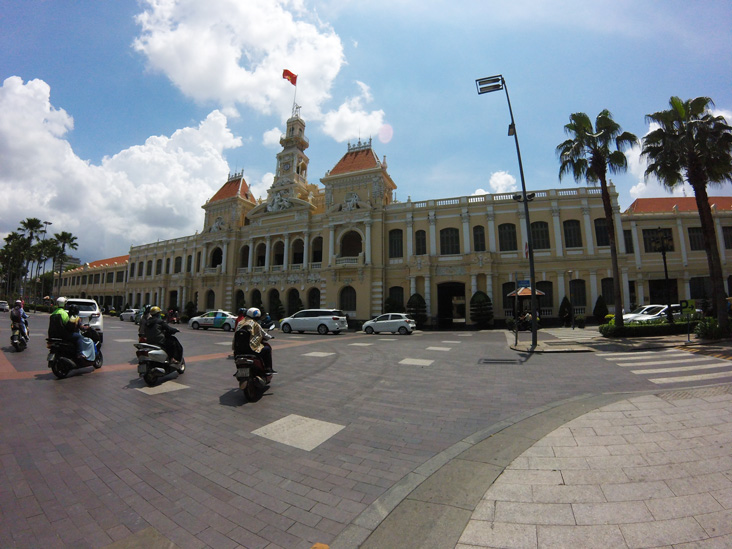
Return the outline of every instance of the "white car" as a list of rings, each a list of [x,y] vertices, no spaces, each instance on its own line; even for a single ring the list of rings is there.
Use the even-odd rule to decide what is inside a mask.
[[[636,317],[640,315],[651,314],[655,314],[665,307],[664,305],[654,304],[649,305],[640,306],[635,309],[627,314],[623,314],[623,321],[628,322],[633,321]]]
[[[398,333],[403,335],[412,334],[416,327],[416,323],[410,315],[403,313],[387,313],[379,316],[363,324],[363,331],[369,334],[384,332]]]
[[[135,318],[136,315],[139,309],[126,309],[126,310],[121,313],[120,313],[119,317],[121,321],[127,321],[134,322]]]
[[[337,335],[342,330],[347,329],[348,325],[347,318],[342,311],[333,309],[308,309],[300,311],[289,317],[285,318],[280,321],[280,330],[285,334],[295,331],[302,333],[305,331],[316,331],[323,336],[330,331]]]
[[[190,327],[197,330],[202,327],[205,330],[209,328],[219,328],[225,331],[233,331],[236,326],[236,317],[229,312],[221,310],[207,312],[202,315],[191,318],[188,323]]]
[[[76,305],[79,309],[79,316],[82,320],[82,324],[89,324],[90,327],[96,330],[100,338],[100,342],[103,342],[103,318],[102,313],[96,301],[92,299],[74,298],[68,298],[64,307],[68,310],[71,305]]]
[[[7,301],[0,301],[0,311],[7,312],[10,310],[10,309],[9,305]]]

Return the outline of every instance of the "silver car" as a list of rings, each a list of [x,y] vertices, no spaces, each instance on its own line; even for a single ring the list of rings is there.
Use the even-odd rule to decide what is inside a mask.
[[[384,332],[398,333],[402,335],[412,334],[416,327],[416,323],[410,315],[403,313],[389,313],[384,314],[364,323],[363,327],[363,331],[369,334]]]
[[[302,333],[306,331],[316,331],[320,334],[325,336],[329,331],[337,334],[348,328],[347,318],[341,310],[329,309],[307,309],[300,311],[289,317],[282,319],[280,323],[280,330],[285,333],[289,333],[295,331]]]
[[[121,321],[127,321],[134,322],[135,318],[136,315],[139,309],[128,309],[121,313],[120,313],[119,317]]]

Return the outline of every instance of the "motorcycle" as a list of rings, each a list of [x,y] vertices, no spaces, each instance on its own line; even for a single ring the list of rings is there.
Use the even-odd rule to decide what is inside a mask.
[[[11,324],[11,343],[15,349],[16,352],[22,352],[27,346],[28,339],[28,335],[23,335],[20,323],[14,320]],[[29,333],[27,325],[26,323],[26,333]]]
[[[273,372],[268,372],[262,358],[258,355],[251,353],[249,348],[248,341],[237,342],[237,335],[242,334],[239,338],[249,338],[249,333],[245,330],[241,330],[235,333],[235,357],[236,371],[233,375],[237,380],[240,388],[246,396],[248,401],[253,402],[259,401],[269,387],[273,376]],[[266,341],[262,341],[262,345],[272,348]],[[268,340],[274,338],[265,332],[265,336]]]
[[[176,372],[181,375],[185,372],[186,368],[185,360],[183,357],[179,363],[172,362],[171,358],[165,350],[159,346],[142,342],[133,345],[137,348],[136,354],[138,361],[138,365],[137,369],[139,376],[143,378],[147,386],[151,387],[157,384],[159,379],[171,373]]]
[[[84,326],[80,328],[80,333],[94,342],[95,357],[93,361],[88,360],[77,356],[77,345],[73,342],[58,338],[47,338],[47,346],[49,353],[47,358],[48,366],[56,377],[60,379],[66,378],[72,370],[91,366],[95,369],[101,368],[103,364],[103,357],[99,337],[96,331],[88,326]]]
[[[263,330],[267,331],[275,329],[276,326],[275,321],[268,317],[261,319],[259,322]]]
[[[178,314],[176,311],[172,310],[168,312],[166,320],[169,324],[179,324],[180,322]]]

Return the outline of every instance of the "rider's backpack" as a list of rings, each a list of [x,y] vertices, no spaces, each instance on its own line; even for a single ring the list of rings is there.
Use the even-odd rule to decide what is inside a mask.
[[[16,308],[13,308],[10,312],[10,318],[12,322],[21,322],[22,318],[21,320],[20,310]]]

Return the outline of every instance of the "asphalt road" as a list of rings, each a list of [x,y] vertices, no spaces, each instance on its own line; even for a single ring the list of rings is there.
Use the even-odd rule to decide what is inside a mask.
[[[45,333],[48,315],[31,315],[31,344],[24,353],[15,353],[9,345],[9,330],[0,331],[0,460],[0,546],[103,546],[147,536],[145,546],[165,537],[181,547],[311,547],[315,542],[331,543],[352,521],[405,476],[461,440],[507,418],[558,401],[588,394],[656,390],[658,385],[612,360],[589,353],[528,355],[509,350],[506,332],[418,332],[411,336],[354,334],[277,334],[272,343],[275,368],[280,372],[260,402],[247,404],[232,375],[231,334],[180,327],[188,369],[183,376],[170,375],[153,392],[137,377],[133,346],[138,326],[105,317],[104,365],[100,370],[82,369],[58,381],[46,366]]]

